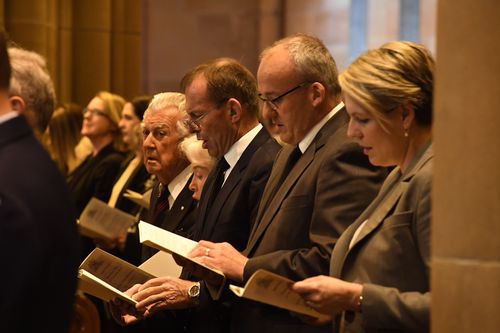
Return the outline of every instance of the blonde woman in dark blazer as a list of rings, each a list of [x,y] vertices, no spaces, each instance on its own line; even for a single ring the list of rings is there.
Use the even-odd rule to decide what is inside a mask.
[[[380,166],[395,166],[374,201],[342,235],[334,249],[331,260],[330,277],[320,276],[309,278],[295,284],[293,289],[300,293],[311,307],[336,317],[335,332],[429,332],[430,289],[429,284],[429,249],[433,152],[431,141],[433,73],[434,62],[428,50],[421,45],[409,42],[392,42],[363,54],[339,77],[350,119],[348,134],[360,144],[372,164]]]

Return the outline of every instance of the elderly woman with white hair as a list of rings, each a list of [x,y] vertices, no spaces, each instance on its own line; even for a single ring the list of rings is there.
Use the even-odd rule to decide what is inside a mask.
[[[180,148],[184,153],[191,164],[193,171],[193,176],[189,188],[193,193],[193,199],[198,201],[200,200],[203,188],[208,175],[215,164],[216,160],[208,154],[208,150],[202,147],[203,141],[197,139],[195,134],[184,139],[180,144]]]

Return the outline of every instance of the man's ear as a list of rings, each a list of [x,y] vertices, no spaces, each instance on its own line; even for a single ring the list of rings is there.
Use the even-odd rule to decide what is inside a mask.
[[[312,103],[314,107],[318,106],[320,104],[324,101],[326,94],[326,90],[322,83],[316,82],[315,82],[311,84],[312,98]]]
[[[242,112],[242,107],[239,101],[238,100],[234,98],[230,98],[227,102],[227,104],[229,108],[229,112],[230,118],[232,123],[238,122],[241,118]]]
[[[13,96],[9,98],[11,105],[12,110],[17,112],[21,114],[24,114],[26,110],[26,104],[24,100],[20,97],[18,96]]]

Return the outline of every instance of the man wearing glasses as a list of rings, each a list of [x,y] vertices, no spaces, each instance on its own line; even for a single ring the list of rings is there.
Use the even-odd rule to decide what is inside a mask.
[[[263,102],[263,116],[274,125],[282,141],[289,144],[280,151],[274,164],[272,173],[261,200],[257,216],[245,251],[240,253],[227,244],[201,241],[191,253],[193,257],[224,272],[229,279],[244,284],[257,269],[265,269],[294,280],[299,280],[314,275],[328,275],[330,254],[337,238],[357,217],[374,197],[386,172],[371,166],[359,147],[345,135],[349,120],[341,99],[335,61],[321,41],[314,37],[297,35],[278,41],[262,53],[258,74],[259,96]],[[289,312],[251,301],[243,301],[235,306],[232,319],[232,332],[300,332],[331,331],[327,326],[321,328],[308,326]]]
[[[249,70],[233,59],[220,58],[198,66],[185,75],[181,84],[186,96],[186,110],[189,116],[188,122],[192,130],[203,143],[210,155],[218,159],[217,164],[206,180],[198,208],[198,214],[191,237],[195,240],[209,240],[215,242],[226,242],[239,250],[243,250],[247,244],[248,236],[257,212],[258,205],[271,170],[276,155],[281,147],[258,121],[258,98],[256,80]],[[222,302],[212,300],[204,283],[187,272],[183,272],[182,279],[174,277],[161,277],[148,281],[139,288],[140,292],[134,295],[134,299],[141,301],[140,306],[147,309],[144,315],[148,316],[162,310],[187,309],[176,313],[177,323],[191,332],[227,332],[229,328],[229,308]]]

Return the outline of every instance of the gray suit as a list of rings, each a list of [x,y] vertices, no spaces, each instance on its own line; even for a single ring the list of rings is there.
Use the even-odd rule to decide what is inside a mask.
[[[284,171],[286,162],[294,147],[285,147],[278,156],[262,198],[256,220],[245,253],[249,258],[244,270],[245,282],[258,268],[263,268],[295,280],[301,280],[307,277],[328,273],[330,254],[337,238],[356,218],[374,198],[386,173],[378,168],[371,166],[357,144],[345,136],[349,117],[343,108],[335,114],[321,129],[280,186],[279,182]],[[233,325],[233,332],[290,332],[315,331],[287,312],[250,301],[243,301],[235,306]]]
[[[337,321],[337,330],[341,332],[429,332],[429,308],[430,302],[429,279],[429,248],[433,151],[431,146],[425,146],[402,176],[398,167],[389,175],[376,199],[357,220],[340,238],[333,252],[331,262],[331,276],[363,284],[363,296],[362,313],[345,312]],[[366,220],[369,220],[360,230],[350,249],[349,245],[358,227]]]

